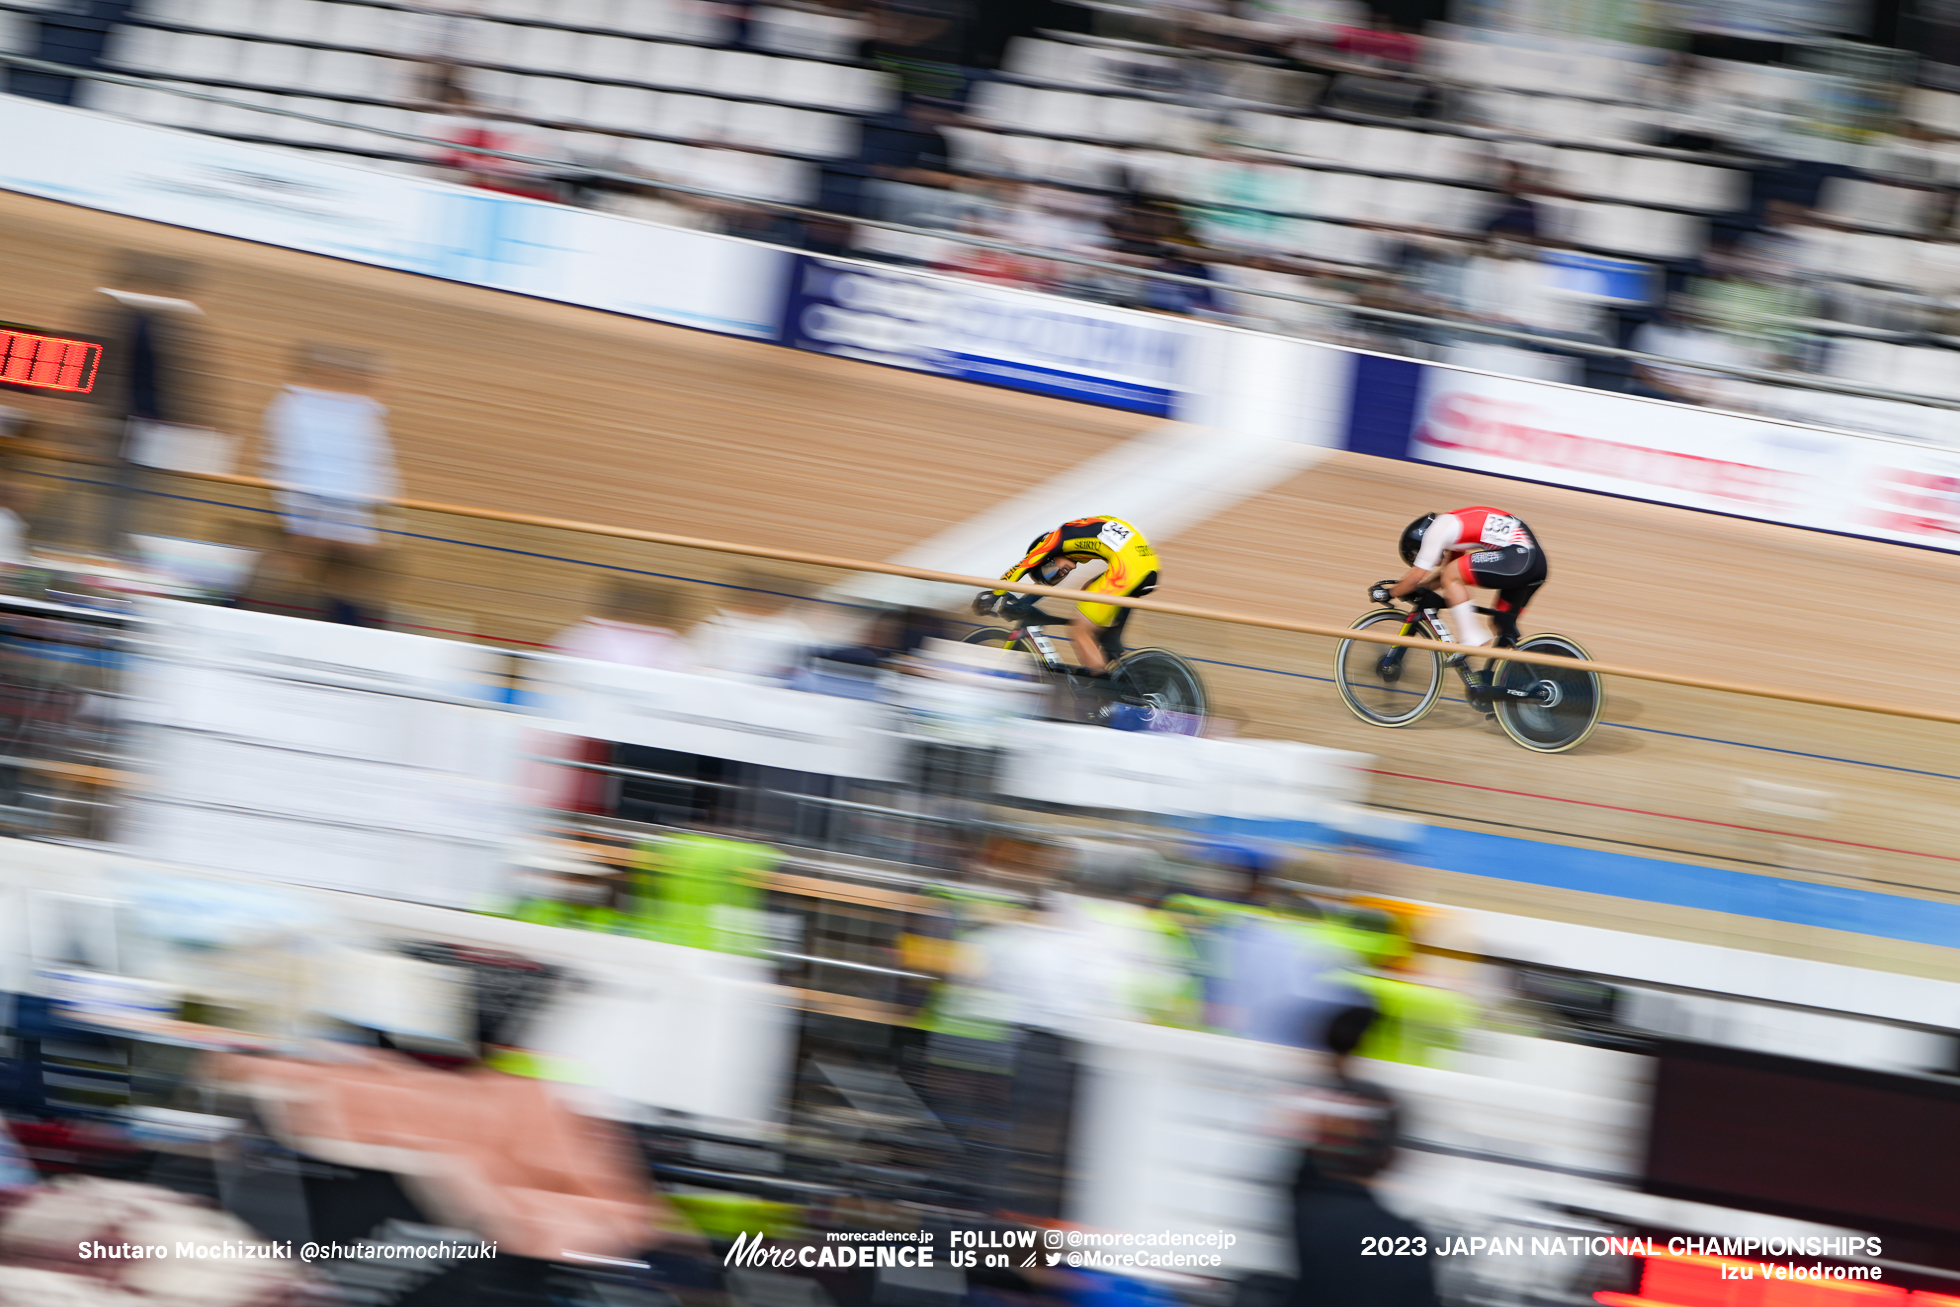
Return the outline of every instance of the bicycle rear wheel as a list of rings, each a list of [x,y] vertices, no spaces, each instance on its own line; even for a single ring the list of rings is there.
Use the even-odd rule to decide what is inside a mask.
[[[1426,715],[1440,698],[1443,685],[1443,659],[1438,652],[1350,639],[1341,641],[1335,657],[1336,683],[1345,702],[1360,719],[1379,726],[1400,727],[1412,724]],[[1383,609],[1364,615],[1353,624],[1353,630],[1373,630],[1385,634],[1432,635],[1420,620],[1401,610]]]
[[[1127,652],[1110,668],[1110,683],[1126,698],[1161,712],[1191,720],[1167,722],[1152,729],[1176,729],[1193,734],[1208,712],[1208,699],[1202,682],[1195,671],[1183,658],[1165,649],[1146,648]]]
[[[1596,672],[1510,661],[1495,664],[1492,685],[1498,688],[1534,689],[1541,695],[1536,701],[1498,697],[1494,703],[1496,719],[1503,730],[1522,747],[1547,754],[1568,751],[1587,739],[1597,725],[1603,706],[1603,687]],[[1573,640],[1553,634],[1538,634],[1519,642],[1519,650],[1589,661],[1589,654]]]

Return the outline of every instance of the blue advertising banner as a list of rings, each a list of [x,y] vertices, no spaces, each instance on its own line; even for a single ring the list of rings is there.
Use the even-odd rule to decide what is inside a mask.
[[[788,299],[782,342],[793,347],[1160,416],[1171,416],[1185,384],[1179,373],[1189,352],[1184,346],[1192,324],[1034,293],[911,273],[904,270],[804,256],[799,259]]]

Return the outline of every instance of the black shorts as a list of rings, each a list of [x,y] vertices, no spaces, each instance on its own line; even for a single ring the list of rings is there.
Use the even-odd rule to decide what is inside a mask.
[[[1511,545],[1462,555],[1458,559],[1459,575],[1466,585],[1496,590],[1498,594],[1497,610],[1502,613],[1514,613],[1523,609],[1547,578],[1548,568],[1544,552],[1536,548],[1519,545]]]

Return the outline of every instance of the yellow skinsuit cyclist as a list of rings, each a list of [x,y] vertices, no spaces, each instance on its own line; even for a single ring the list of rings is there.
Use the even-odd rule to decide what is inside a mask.
[[[1155,589],[1159,579],[1157,555],[1139,530],[1116,517],[1096,516],[1070,521],[1031,542],[1026,556],[1001,577],[1010,582],[1026,579],[1042,585],[1057,585],[1082,563],[1102,559],[1107,569],[1082,588],[1085,595],[1145,596]],[[1118,605],[1082,602],[1068,624],[1070,640],[1084,669],[1101,674],[1122,652],[1120,636],[1132,609]],[[1033,597],[1018,597],[1003,591],[985,591],[975,600],[974,612],[984,617],[1002,609],[1039,619]]]

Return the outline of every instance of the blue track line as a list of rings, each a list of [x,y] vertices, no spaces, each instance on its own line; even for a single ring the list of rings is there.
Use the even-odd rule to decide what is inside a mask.
[[[1941,779],[1960,781],[1960,775],[1841,757],[1766,745],[1602,720],[1600,725],[1740,748],[1771,752],[1804,758]],[[1193,658],[1189,661],[1269,674],[1334,683],[1333,677],[1228,662],[1214,659]],[[1466,699],[1445,695],[1446,702],[1468,704]]]

